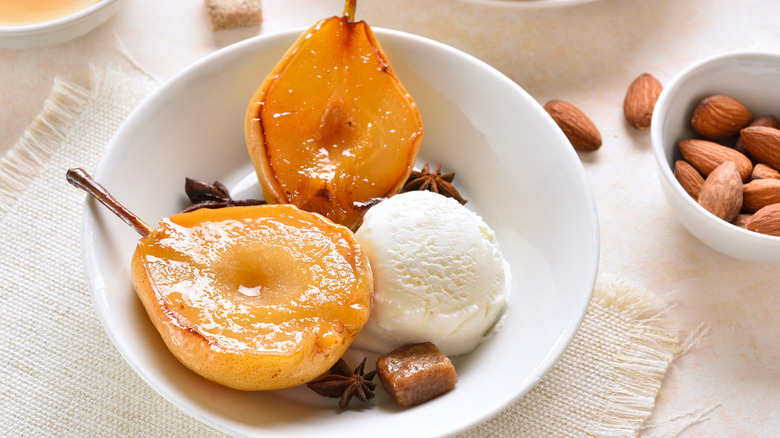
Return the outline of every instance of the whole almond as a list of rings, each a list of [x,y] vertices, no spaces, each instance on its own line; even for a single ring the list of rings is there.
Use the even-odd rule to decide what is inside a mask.
[[[780,172],[769,166],[765,164],[761,163],[757,163],[753,168],[751,175],[751,179],[780,179]]]
[[[674,165],[674,174],[681,186],[689,195],[695,199],[698,199],[701,188],[704,182],[704,178],[702,176],[694,167],[684,160],[677,160]]]
[[[780,125],[777,118],[771,115],[767,116],[764,116],[754,120],[748,127],[762,126],[769,127],[777,129]],[[748,152],[741,135],[740,135],[737,140],[734,147],[737,151],[746,155],[749,155],[749,152]]]
[[[768,116],[763,116],[756,119],[748,126],[760,126],[769,127],[777,129],[780,128],[780,122],[775,116],[771,115],[766,115]]]
[[[556,100],[551,100],[544,105],[544,109],[546,110],[561,129],[572,145],[574,149],[580,152],[592,152],[597,150],[601,147],[602,141],[600,133],[593,122],[578,108],[567,102]]]
[[[736,164],[730,161],[726,161],[710,173],[702,186],[698,199],[698,203],[709,212],[720,218],[729,222],[735,218],[740,211],[743,199],[743,184]]]
[[[746,228],[751,231],[774,236],[780,236],[780,203],[779,203],[766,206],[757,211],[746,224]]]
[[[751,114],[747,108],[739,101],[731,97],[723,95],[713,95],[702,100],[694,110],[691,122],[694,130],[705,137],[713,139],[723,139],[737,135],[741,129],[749,125],[753,119]]]
[[[751,219],[752,215],[753,214],[739,213],[731,222],[732,224],[741,228],[746,228],[746,226],[747,222]]]
[[[750,155],[759,162],[766,164],[776,169],[780,169],[780,130],[769,127],[758,126],[745,128],[741,132],[741,137]]]
[[[648,73],[644,73],[635,79],[630,85],[627,91],[624,102],[624,114],[627,121],[639,129],[648,129],[651,124],[652,116],[656,102],[663,90],[662,84],[654,77]]]
[[[746,181],[750,175],[752,170],[752,163],[749,158],[733,149],[707,140],[691,139],[678,142],[678,147],[684,158],[701,173],[706,176],[710,174],[713,170],[725,161],[732,161],[737,165],[742,181]]]
[[[744,184],[743,193],[743,207],[746,212],[755,212],[764,207],[771,204],[780,203],[780,180],[774,179],[757,179]]]

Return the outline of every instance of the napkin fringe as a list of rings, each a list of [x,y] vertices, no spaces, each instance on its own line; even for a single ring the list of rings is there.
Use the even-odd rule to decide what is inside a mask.
[[[89,100],[89,92],[81,87],[55,77],[51,93],[45,102],[41,113],[36,117],[16,143],[0,161],[0,220],[11,209],[30,183],[59,148],[66,136],[76,124]]]
[[[661,302],[651,293],[613,277],[600,280],[600,293],[595,295],[593,299],[599,299],[604,306],[618,309],[617,316],[635,320],[627,334],[628,340],[615,358],[617,363],[610,379],[611,383],[600,396],[605,402],[603,409],[598,414],[598,428],[590,431],[594,436],[611,437],[635,437],[654,408],[655,399],[670,364],[677,356],[680,349],[679,333],[676,326],[662,316],[672,307]]]

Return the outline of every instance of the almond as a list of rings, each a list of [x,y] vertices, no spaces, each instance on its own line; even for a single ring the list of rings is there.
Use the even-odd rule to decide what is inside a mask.
[[[701,187],[704,183],[704,179],[700,173],[691,165],[687,162],[683,160],[677,160],[674,165],[674,174],[681,186],[689,195],[695,199],[698,199]]]
[[[780,179],[780,172],[769,166],[765,164],[761,163],[757,163],[753,168],[751,175],[751,179]]]
[[[767,116],[764,116],[757,119],[752,122],[748,127],[762,126],[776,128],[778,128],[780,125],[777,118],[771,115]],[[749,152],[748,152],[741,135],[740,135],[735,144],[734,149],[746,155],[749,155]]]
[[[780,121],[776,117],[772,115],[768,115],[756,119],[748,126],[758,126],[771,127],[776,129],[780,128]]]
[[[648,73],[644,73],[635,79],[630,85],[626,94],[624,102],[624,114],[627,121],[639,129],[646,129],[650,128],[652,116],[656,102],[663,90],[662,84],[654,77]]]
[[[694,130],[705,137],[713,139],[723,139],[737,135],[741,129],[749,125],[752,120],[752,116],[748,109],[739,101],[728,96],[722,95],[713,95],[702,100],[694,110],[691,122]]]
[[[766,164],[776,169],[780,169],[780,130],[769,127],[758,126],[745,128],[741,132],[741,137],[750,155],[759,162]]]
[[[698,199],[698,203],[709,212],[720,218],[729,222],[735,218],[740,211],[742,206],[743,194],[743,184],[736,164],[730,161],[725,161],[709,174],[702,186]]]
[[[746,228],[746,225],[748,221],[752,218],[752,214],[740,213],[731,221],[732,224],[741,228]]]
[[[749,158],[733,149],[707,140],[691,139],[678,142],[678,148],[686,160],[701,173],[706,176],[722,163],[726,161],[732,161],[737,165],[742,181],[746,181],[750,175],[752,170],[752,163]]]
[[[572,145],[574,149],[580,152],[592,152],[597,150],[601,147],[602,141],[600,133],[593,122],[580,110],[571,104],[560,100],[551,100],[544,105],[544,109],[546,110],[561,129]]]
[[[746,228],[751,231],[774,236],[780,236],[780,203],[776,203],[764,207],[755,213],[746,224]]]
[[[743,207],[746,212],[754,212],[768,205],[780,203],[780,180],[774,179],[756,179],[744,185],[743,194]]]

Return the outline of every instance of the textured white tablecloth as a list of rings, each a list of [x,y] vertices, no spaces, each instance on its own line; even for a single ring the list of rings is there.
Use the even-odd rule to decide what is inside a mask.
[[[660,191],[648,132],[635,131],[623,120],[622,101],[628,84],[642,72],[652,73],[666,85],[678,71],[705,57],[736,50],[780,51],[779,2],[771,0],[597,0],[580,6],[533,10],[497,9],[451,0],[359,0],[358,16],[373,25],[415,33],[452,45],[490,63],[526,89],[540,104],[554,98],[568,100],[583,109],[601,130],[605,144],[596,154],[580,155],[594,193],[601,221],[601,269],[619,273],[673,305],[667,315],[687,333],[702,324],[710,330],[696,348],[678,358],[668,371],[649,422],[658,428],[644,431],[643,436],[719,436],[780,437],[780,365],[779,267],[741,262],[715,252],[694,239],[673,216]],[[144,69],[165,80],[191,63],[228,44],[250,36],[310,25],[317,19],[340,12],[343,0],[263,0],[265,21],[262,27],[214,34],[209,29],[201,1],[132,0],[107,24],[86,36],[58,46],[18,52],[0,49],[0,155],[11,148],[43,107],[56,76],[86,87],[89,83],[89,64],[104,65],[121,58],[116,49],[117,35]],[[55,429],[69,422],[84,400],[93,401],[91,380],[85,379],[74,401],[40,387],[52,404],[61,403],[61,414],[46,418],[2,404],[3,419],[26,419]],[[92,412],[117,412],[105,427],[112,432],[125,425],[117,408],[148,394],[142,387],[139,393],[119,393]],[[33,292],[10,289],[4,276],[0,278],[1,296],[54,295],[62,283],[47,279]],[[52,348],[44,333],[32,330],[26,338],[6,345],[22,344],[21,358],[41,345]],[[62,321],[83,305],[37,310],[31,314],[62,312],[57,321]],[[31,380],[68,371],[62,370],[42,371],[30,367]],[[18,318],[31,316],[4,304],[3,311]],[[89,361],[116,354],[103,347]],[[14,275],[33,277],[38,268],[24,269]],[[111,347],[97,330],[96,339],[105,347]],[[4,252],[1,264],[15,256]],[[59,205],[78,208],[63,200]],[[41,259],[54,264],[52,256]]]

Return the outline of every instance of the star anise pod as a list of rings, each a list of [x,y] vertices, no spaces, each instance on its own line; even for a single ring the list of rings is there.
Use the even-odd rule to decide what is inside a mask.
[[[307,383],[308,387],[319,394],[326,397],[336,398],[340,397],[339,406],[342,409],[347,407],[352,397],[355,396],[363,402],[366,402],[374,397],[373,391],[376,387],[376,383],[372,382],[376,374],[376,370],[368,373],[364,374],[364,368],[366,361],[365,357],[358,367],[352,372],[344,359],[339,359],[337,363],[332,366],[329,373],[321,376]]]
[[[425,164],[421,171],[412,171],[410,175],[402,189],[403,192],[418,190],[421,191],[430,191],[441,194],[445,196],[453,198],[463,205],[468,201],[462,197],[458,191],[452,184],[455,173],[441,174],[441,169],[439,165],[434,172],[430,172],[429,165]]]
[[[250,200],[233,200],[229,193],[228,189],[221,183],[218,180],[211,184],[198,180],[186,177],[185,180],[185,191],[192,205],[181,211],[183,213],[193,211],[202,208],[220,208],[234,206],[261,205],[266,203],[266,201],[249,199]]]

